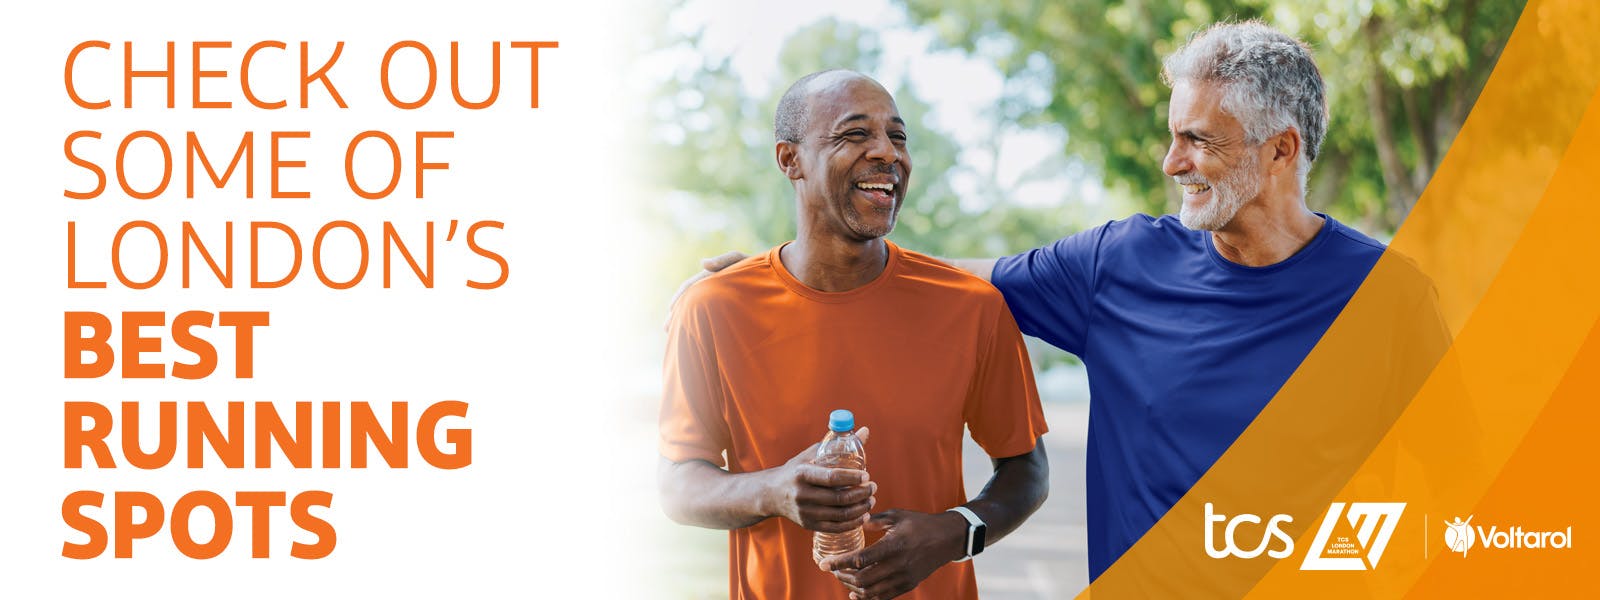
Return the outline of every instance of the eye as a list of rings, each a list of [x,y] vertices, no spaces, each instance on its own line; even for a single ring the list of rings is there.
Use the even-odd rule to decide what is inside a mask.
[[[843,136],[850,139],[852,141],[858,141],[866,139],[868,137],[868,133],[862,129],[853,129],[844,133]]]
[[[897,132],[890,132],[889,136],[894,143],[898,145],[902,145],[906,143],[907,139],[907,134],[904,132],[895,131]]]

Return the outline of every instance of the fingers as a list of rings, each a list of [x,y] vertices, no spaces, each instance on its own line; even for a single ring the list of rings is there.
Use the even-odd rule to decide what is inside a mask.
[[[863,549],[827,558],[818,565],[826,571],[860,570],[879,563],[897,551],[901,544],[896,540],[886,537],[878,542]]]
[[[828,488],[813,486],[806,486],[797,491],[795,497],[796,503],[806,507],[813,507],[833,509],[853,508],[858,505],[865,505],[875,494],[877,487],[875,483],[870,482],[864,485],[842,488]],[[829,520],[855,520],[865,513],[855,513],[843,518]]]
[[[797,473],[800,482],[816,486],[834,488],[840,487],[859,486],[865,484],[870,480],[867,472],[863,470],[828,468],[815,465],[805,464],[798,466]]]
[[[866,518],[863,516],[851,520],[839,521],[812,521],[802,526],[807,530],[812,531],[830,533],[845,533],[861,527]]]
[[[860,441],[864,444],[867,442],[870,435],[870,428],[865,426],[857,429],[856,435]]]
[[[894,576],[895,571],[886,564],[878,563],[862,569],[850,569],[837,571],[833,573],[837,579],[852,591],[860,593],[871,591],[872,587],[889,579]]]
[[[713,273],[702,271],[692,276],[683,282],[677,289],[669,301],[668,305],[667,318],[663,325],[663,330],[670,330],[671,314],[679,300],[690,287],[699,281],[708,277]]]
[[[885,532],[890,529],[898,522],[901,517],[899,509],[892,509],[871,517],[871,518],[864,527],[866,530],[876,532]]]
[[[831,572],[850,592],[850,597],[857,600],[879,600],[897,597],[913,589],[931,570],[923,571],[914,567],[907,559],[914,559],[917,551],[907,537],[895,534],[894,527],[913,514],[898,510],[891,510],[872,517],[871,524],[891,531],[875,544],[854,552],[826,558],[819,563],[819,568]]]
[[[796,492],[794,500],[801,525],[811,530],[838,533],[865,526],[870,510],[875,504],[876,483],[869,482],[864,485],[839,488],[802,485]]]
[[[802,502],[834,506],[842,506],[862,501],[874,494],[877,488],[877,483],[867,480],[866,473],[862,471],[814,467],[817,470],[805,470],[799,474],[798,481],[800,488],[796,493],[796,500]]]
[[[848,583],[855,581],[853,576],[848,581],[840,574],[849,571],[854,571],[858,569],[852,565],[858,564],[857,556],[866,550],[864,549],[826,557],[818,563],[819,568],[825,571],[833,572],[835,576]]]
[[[863,589],[859,588],[852,589],[850,595],[853,600],[886,600],[897,597],[912,590],[916,584],[909,581],[904,577],[896,576],[875,583]]]
[[[668,306],[668,322],[662,327],[666,329],[670,323],[670,314],[680,298],[694,284],[746,258],[746,254],[736,251],[732,251],[715,257],[701,259],[701,265],[704,270],[690,277],[679,286],[669,301]]]
[[[801,506],[800,513],[803,521],[810,524],[809,529],[832,533],[840,533],[852,530],[863,526],[867,519],[867,514],[875,503],[875,498],[868,498],[867,500],[847,506],[840,507],[826,506]]]
[[[859,600],[877,600],[893,598],[908,592],[916,587],[917,582],[900,570],[894,568],[885,563],[877,563],[863,569],[855,570],[841,570],[831,572],[850,593],[851,598]]]
[[[715,257],[702,259],[701,264],[702,268],[708,272],[717,272],[735,264],[747,257],[744,253],[736,251],[731,251]]]
[[[876,482],[867,481],[865,471],[845,469],[833,469],[802,463],[795,468],[792,501],[792,520],[808,530],[836,533],[844,532],[864,526],[875,503]]]
[[[746,258],[746,254],[736,251],[732,251],[715,257],[701,259],[701,265],[704,270],[690,277],[679,286],[668,302],[668,316],[663,325],[663,330],[670,330],[671,314],[679,300],[692,285]]]
[[[696,283],[712,275],[712,272],[702,271],[693,275],[684,281],[678,288],[669,303],[669,307],[674,306],[683,293]]]

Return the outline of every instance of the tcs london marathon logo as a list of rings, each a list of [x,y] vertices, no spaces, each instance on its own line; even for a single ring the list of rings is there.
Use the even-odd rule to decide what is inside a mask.
[[[1383,555],[1407,504],[1399,502],[1333,502],[1318,528],[1310,548],[1300,566],[1301,570],[1357,571],[1375,569]],[[1217,513],[1210,502],[1205,507],[1205,550],[1211,558],[1222,559],[1230,556],[1249,559],[1265,553],[1271,558],[1280,559],[1290,556],[1294,551],[1294,541],[1280,526],[1293,521],[1292,515],[1278,514],[1268,520],[1259,544],[1249,549],[1240,548],[1236,542],[1241,524],[1260,525],[1262,518],[1253,514],[1228,515]],[[1221,549],[1215,543],[1216,524],[1224,523]]]
[[[1491,525],[1486,529],[1481,523],[1476,526],[1472,524],[1473,515],[1469,515],[1464,519],[1458,516],[1454,521],[1446,520],[1443,535],[1445,546],[1452,552],[1467,556],[1476,543],[1479,548],[1503,550],[1546,549],[1564,550],[1572,548],[1573,532],[1570,525],[1563,530],[1542,531],[1526,529],[1520,525],[1502,529],[1497,525]]]

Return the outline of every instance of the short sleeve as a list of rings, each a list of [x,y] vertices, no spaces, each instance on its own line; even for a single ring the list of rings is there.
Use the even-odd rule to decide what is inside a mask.
[[[718,466],[725,466],[723,453],[730,445],[730,438],[723,414],[722,386],[714,349],[708,341],[712,339],[702,305],[686,294],[680,301],[669,322],[666,354],[664,360],[663,391],[659,417],[659,453],[672,462],[704,460]]]
[[[995,317],[987,341],[983,345],[973,382],[969,389],[964,409],[964,417],[973,438],[992,458],[1005,458],[1025,454],[1033,450],[1036,440],[1048,430],[1032,373],[1032,368],[1022,336],[1010,312],[1002,304]]]
[[[1021,331],[1081,357],[1086,341],[1098,247],[1109,225],[1103,225],[1059,240],[1043,247],[999,259],[991,275],[992,284],[1002,292]]]

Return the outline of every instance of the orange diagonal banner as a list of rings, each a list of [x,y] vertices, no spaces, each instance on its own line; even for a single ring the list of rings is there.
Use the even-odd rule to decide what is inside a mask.
[[[1486,589],[1474,582],[1518,580],[1527,561],[1600,567],[1600,555],[1571,539],[1585,537],[1579,497],[1568,492],[1586,471],[1569,472],[1560,453],[1573,450],[1570,437],[1594,428],[1594,395],[1595,342],[1584,342],[1600,311],[1600,237],[1588,231],[1600,213],[1585,180],[1600,172],[1600,37],[1600,4],[1580,0],[1530,1],[1475,107],[1416,208],[1357,294],[1289,381],[1236,442],[1142,539],[1091,585],[1089,592],[1100,597],[1397,597],[1414,590]],[[1447,522],[1470,517],[1473,546],[1446,545]],[[1206,546],[1225,544],[1267,552],[1212,558]],[[1293,543],[1273,537],[1265,525],[1280,514],[1290,519],[1276,525]],[[1549,493],[1560,491],[1562,502],[1546,504]]]

